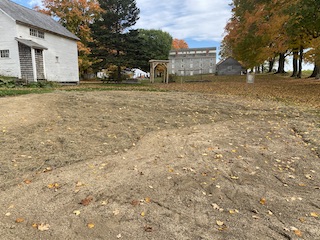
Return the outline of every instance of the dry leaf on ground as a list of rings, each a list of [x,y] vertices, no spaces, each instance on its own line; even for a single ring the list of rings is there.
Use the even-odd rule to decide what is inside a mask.
[[[92,196],[88,196],[88,197],[82,200],[81,200],[80,204],[84,206],[88,206],[91,202],[93,199],[93,197]]]
[[[95,227],[96,226],[92,223],[88,223],[87,226],[87,227],[91,229]]]
[[[18,218],[14,221],[17,223],[21,223],[24,222],[24,219],[22,218]]]
[[[40,223],[42,224],[38,225],[38,227],[37,227],[39,231],[45,231],[49,230],[50,226],[49,224]]]

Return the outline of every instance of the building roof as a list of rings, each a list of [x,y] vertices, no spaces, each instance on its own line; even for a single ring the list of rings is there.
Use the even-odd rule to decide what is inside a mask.
[[[45,47],[31,40],[23,39],[19,38],[15,38],[17,41],[23,44],[32,48],[37,49],[47,50],[48,48]]]
[[[19,24],[35,27],[42,30],[63,36],[69,38],[76,40],[79,40],[79,38],[65,28],[48,15],[38,12],[20,5],[8,0],[0,0],[0,11],[3,11],[5,13]]]
[[[202,47],[200,48],[189,48],[175,49],[171,49],[170,52],[178,52],[193,51],[197,51],[212,50],[216,50],[216,47]]]
[[[217,65],[218,66],[225,62],[229,60],[231,60],[237,63],[242,66],[242,64],[238,61],[235,59],[231,57],[227,57],[226,59],[223,59],[218,62]]]

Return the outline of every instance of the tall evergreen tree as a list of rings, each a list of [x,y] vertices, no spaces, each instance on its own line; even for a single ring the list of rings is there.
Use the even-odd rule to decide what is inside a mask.
[[[117,66],[117,80],[121,81],[121,67],[127,65],[130,61],[128,52],[131,46],[130,42],[136,37],[136,31],[131,31],[131,27],[135,25],[139,17],[140,10],[137,8],[135,0],[99,0],[100,6],[104,11],[101,15],[100,19],[95,22],[92,26],[93,37],[95,38],[94,55],[98,60],[98,68],[106,68],[111,64]]]

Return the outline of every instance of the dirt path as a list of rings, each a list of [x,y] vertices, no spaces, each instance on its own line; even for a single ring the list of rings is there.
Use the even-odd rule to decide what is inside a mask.
[[[320,239],[320,175],[319,146],[320,136],[319,113],[285,106],[273,102],[247,101],[240,98],[189,93],[109,92],[67,92],[62,91],[49,94],[24,96],[0,99],[0,120],[1,140],[0,164],[1,212],[0,231],[1,239],[207,239]]]

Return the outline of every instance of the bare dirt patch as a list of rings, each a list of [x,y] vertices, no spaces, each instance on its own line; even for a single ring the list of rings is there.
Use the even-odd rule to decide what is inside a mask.
[[[274,102],[244,99],[240,97],[181,92],[162,93],[156,92],[72,92],[59,91],[49,94],[20,96],[0,99],[0,126],[1,142],[0,163],[1,213],[0,232],[1,239],[211,239],[320,239],[320,178],[319,143],[320,135],[319,112],[311,109],[291,107]]]

